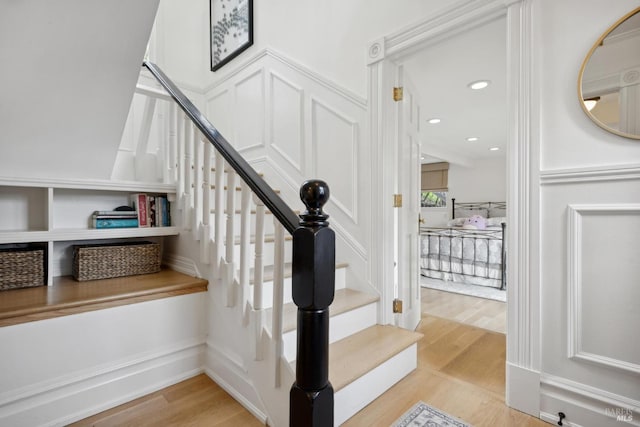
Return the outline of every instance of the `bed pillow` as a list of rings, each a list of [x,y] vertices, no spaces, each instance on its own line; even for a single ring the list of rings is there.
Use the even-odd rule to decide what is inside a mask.
[[[467,218],[461,217],[462,218],[458,218],[452,219],[447,222],[447,226],[450,227],[461,227],[464,223]]]
[[[489,227],[494,227],[501,226],[501,223],[506,223],[506,217],[502,216],[504,217],[495,217],[487,218],[486,225]]]
[[[506,215],[506,209],[504,208],[500,208],[497,207],[489,209],[488,215],[489,218],[500,217],[505,217]]]
[[[462,228],[467,229],[477,229],[481,230],[486,229],[486,219],[483,217],[479,215],[473,215],[465,220],[464,224],[463,224]]]
[[[479,209],[457,209],[459,208],[455,209],[455,215],[456,217],[467,218],[471,217],[475,215],[481,216],[485,218],[488,216],[488,209],[483,208]]]

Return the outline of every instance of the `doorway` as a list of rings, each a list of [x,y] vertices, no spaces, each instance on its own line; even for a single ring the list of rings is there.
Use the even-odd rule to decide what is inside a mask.
[[[397,169],[385,166],[384,159],[394,158],[397,127],[394,105],[390,98],[396,79],[397,63],[403,58],[453,36],[493,21],[502,16],[506,17],[508,31],[507,38],[507,135],[506,158],[507,168],[506,201],[509,208],[507,218],[510,228],[506,243],[509,266],[507,273],[507,385],[506,402],[510,406],[530,414],[537,414],[539,397],[539,377],[531,374],[539,371],[539,334],[536,328],[538,303],[530,289],[535,288],[528,275],[530,259],[527,255],[532,242],[528,225],[528,215],[531,198],[536,196],[530,193],[528,167],[530,152],[530,113],[531,96],[529,83],[531,78],[531,39],[528,26],[532,9],[528,3],[515,0],[508,3],[496,0],[489,0],[455,6],[426,21],[394,34],[385,36],[370,44],[368,49],[370,116],[373,163],[380,166],[380,173],[372,183],[376,189],[373,202],[382,207],[379,232],[374,237],[376,246],[383,249],[379,280],[383,283],[394,283],[394,252],[383,248],[395,238],[394,210],[387,202],[396,189]],[[394,314],[391,309],[394,297],[393,288],[381,285],[381,321],[393,324]]]
[[[422,304],[431,314],[457,321],[506,333],[506,297],[504,239],[508,231],[506,195],[507,169],[506,161],[507,133],[507,75],[506,16],[500,16],[490,21],[427,46],[397,60],[399,73],[407,80],[415,82],[419,100],[422,163],[421,172],[421,218],[419,260],[420,282],[422,286]],[[462,294],[471,298],[459,298],[444,293]],[[439,300],[441,304],[433,304],[431,300]]]

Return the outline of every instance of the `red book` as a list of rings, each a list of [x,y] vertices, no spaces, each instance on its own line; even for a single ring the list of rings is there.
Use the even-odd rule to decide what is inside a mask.
[[[140,193],[131,195],[131,198],[134,209],[135,208],[138,215],[138,219],[139,227],[150,227],[148,213],[148,198],[146,194]]]

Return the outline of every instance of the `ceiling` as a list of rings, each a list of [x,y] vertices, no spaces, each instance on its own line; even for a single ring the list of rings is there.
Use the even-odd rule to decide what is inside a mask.
[[[421,113],[421,126],[423,162],[446,160],[450,162],[470,165],[477,158],[505,157],[507,125],[506,90],[506,21],[503,17],[429,46],[402,60],[405,82],[408,76],[420,97]],[[489,80],[491,85],[481,90],[471,90],[467,84],[479,80]],[[428,124],[427,119],[438,118],[442,121],[437,124]],[[477,142],[466,142],[467,137],[478,137]],[[500,151],[489,151],[490,147],[498,147]]]

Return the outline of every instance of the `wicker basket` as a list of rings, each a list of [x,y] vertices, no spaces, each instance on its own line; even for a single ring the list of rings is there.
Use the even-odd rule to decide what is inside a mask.
[[[14,248],[0,249],[0,290],[14,289],[30,287],[41,286],[45,284],[45,273],[44,264],[45,250],[37,247],[16,247]]]
[[[124,243],[93,245],[74,245],[73,252],[73,277],[79,281],[93,280],[160,272],[161,262],[160,245],[152,242],[128,242]]]

